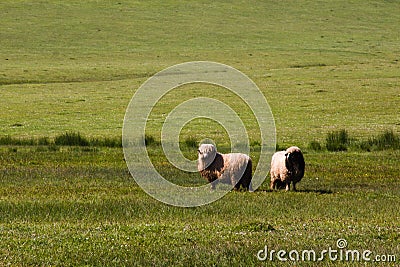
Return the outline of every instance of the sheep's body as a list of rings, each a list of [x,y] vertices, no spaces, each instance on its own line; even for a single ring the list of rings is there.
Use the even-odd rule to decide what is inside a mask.
[[[271,161],[271,167],[270,171],[271,177],[271,189],[278,189],[282,187],[282,183],[286,184],[286,181],[289,179],[288,170],[285,165],[286,158],[285,153],[286,155],[286,151],[279,151],[274,154]]]
[[[199,148],[198,170],[202,176],[211,184],[211,188],[214,189],[217,182],[231,184],[237,191],[241,185],[247,190],[252,191],[251,183],[252,175],[252,161],[249,156],[241,153],[222,154],[217,152],[215,146],[208,144],[202,144]]]
[[[301,151],[298,147],[293,146],[284,151],[280,151],[275,153],[272,158],[271,163],[271,168],[270,172],[271,176],[271,183],[270,185],[271,189],[279,189],[285,186],[286,191],[290,190],[290,184],[293,183],[293,190],[296,190],[296,184],[301,180],[304,175],[305,168],[305,164],[303,155]]]

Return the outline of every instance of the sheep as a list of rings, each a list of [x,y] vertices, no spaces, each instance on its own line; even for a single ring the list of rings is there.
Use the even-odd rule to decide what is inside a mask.
[[[215,189],[216,183],[220,182],[230,184],[237,190],[238,190],[242,184],[242,187],[250,191],[253,191],[251,183],[252,175],[252,160],[248,155],[240,153],[234,153],[224,154],[218,153],[215,146],[211,144],[201,144],[198,150],[198,170],[203,178],[205,178],[211,185],[211,189]]]
[[[292,146],[285,151],[280,151],[275,153],[272,158],[271,163],[271,167],[270,171],[271,179],[270,187],[272,190],[281,188],[286,187],[286,191],[290,191],[290,183],[293,183],[293,190],[296,191],[296,184],[301,180],[304,175],[305,167],[305,163],[303,155],[300,149],[296,146]]]

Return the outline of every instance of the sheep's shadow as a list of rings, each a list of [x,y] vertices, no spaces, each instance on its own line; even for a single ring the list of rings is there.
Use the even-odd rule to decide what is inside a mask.
[[[331,194],[335,193],[331,190],[327,189],[299,189],[295,191],[291,190],[290,192],[301,193],[306,193],[323,194]],[[275,190],[267,189],[260,189],[255,191],[256,192],[268,192],[272,193],[277,192],[284,192],[284,189]]]
[[[331,194],[335,193],[331,190],[327,189],[301,189],[296,191],[296,192],[307,193],[326,194]]]

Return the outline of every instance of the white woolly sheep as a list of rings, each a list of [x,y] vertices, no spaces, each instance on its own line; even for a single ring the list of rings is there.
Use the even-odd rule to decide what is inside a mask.
[[[218,153],[214,145],[210,144],[202,144],[198,150],[198,169],[202,177],[204,177],[211,185],[211,189],[215,189],[215,184],[219,182],[231,184],[237,191],[241,186],[249,191],[253,191],[251,186],[252,172],[252,161],[249,156],[241,153],[234,153],[224,154]]]
[[[296,191],[296,184],[301,180],[304,175],[305,167],[305,163],[303,155],[300,149],[296,146],[292,146],[285,151],[280,151],[275,153],[272,158],[271,163],[271,171],[270,169],[271,178],[270,189],[279,189],[285,186],[287,191],[291,190],[290,189],[290,184],[293,183],[293,190]]]

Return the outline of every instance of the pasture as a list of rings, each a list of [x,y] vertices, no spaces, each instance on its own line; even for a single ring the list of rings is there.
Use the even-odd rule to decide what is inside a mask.
[[[390,130],[396,138],[400,133],[400,48],[399,44],[400,4],[395,1],[265,1],[261,2],[163,1],[63,1],[6,1],[0,3],[0,141],[0,195],[0,266],[314,266],[315,261],[281,262],[277,259],[260,261],[256,254],[267,245],[269,250],[314,250],[318,253],[329,248],[336,249],[338,239],[345,239],[349,250],[371,250],[371,258],[378,255],[397,260],[386,263],[324,259],[323,266],[397,266],[400,261],[400,176],[400,150],[395,147],[383,149],[365,148],[356,145]],[[195,208],[180,208],[166,205],[153,199],[137,186],[127,170],[122,148],[102,142],[85,146],[58,145],[52,141],[66,132],[77,132],[90,140],[120,140],[125,110],[136,89],[152,75],[173,64],[200,60],[215,61],[235,67],[251,78],[264,94],[274,115],[278,148],[298,145],[305,153],[306,173],[296,192],[269,191],[269,176],[256,192],[231,192],[212,204]],[[147,147],[155,168],[169,180],[187,186],[205,184],[199,174],[181,172],[168,163],[159,144],[161,128],[166,115],[179,103],[197,96],[211,97],[228,104],[237,112],[249,130],[252,158],[257,163],[259,154],[259,134],[254,116],[239,97],[225,89],[207,85],[193,84],[180,87],[165,95],[153,108],[145,133],[154,141]],[[196,159],[196,143],[206,137],[214,138],[222,152],[229,151],[229,139],[223,127],[215,122],[198,119],[186,124],[180,135],[182,153],[191,159]],[[344,129],[349,133],[350,141],[347,151],[333,152],[325,148],[327,134]],[[43,142],[12,142],[12,140],[48,140]],[[322,146],[321,150],[315,149],[316,142]]]

